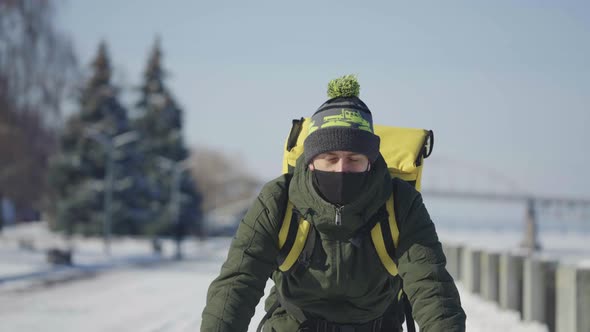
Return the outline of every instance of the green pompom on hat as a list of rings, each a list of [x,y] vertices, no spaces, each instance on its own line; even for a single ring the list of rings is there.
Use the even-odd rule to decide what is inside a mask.
[[[360,89],[360,85],[355,75],[347,75],[331,80],[328,84],[328,89],[327,93],[329,98],[344,97],[359,97]]]
[[[379,155],[380,138],[374,134],[372,115],[368,107],[359,97],[360,85],[355,75],[346,75],[330,81],[328,85],[328,95],[330,99],[320,106],[311,118],[310,128],[304,143],[305,164],[309,164],[316,155],[331,151],[349,151],[366,155],[370,162],[374,162]]]

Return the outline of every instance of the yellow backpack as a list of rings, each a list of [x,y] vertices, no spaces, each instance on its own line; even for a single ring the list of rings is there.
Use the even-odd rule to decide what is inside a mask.
[[[428,130],[375,125],[375,134],[380,137],[380,152],[387,164],[391,176],[399,178],[410,183],[419,191],[421,187],[423,160],[432,154],[434,140],[432,131]],[[310,241],[308,237],[313,226],[306,220],[295,215],[293,204],[289,201],[279,233],[279,245],[281,253],[279,259],[279,271],[288,272],[299,260],[303,253],[309,255],[312,253],[304,253],[304,249]],[[394,199],[393,194],[388,200],[386,205],[388,220],[374,225],[370,231],[371,238],[381,261],[385,268],[393,277],[398,273],[394,249],[398,246],[399,234],[394,208]],[[298,158],[303,152],[303,143],[307,135],[310,119],[301,118],[293,120],[292,128],[286,141],[283,159],[283,173],[292,173]]]

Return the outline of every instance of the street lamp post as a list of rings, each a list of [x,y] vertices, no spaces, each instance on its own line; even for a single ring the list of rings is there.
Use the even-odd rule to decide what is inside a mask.
[[[180,214],[180,202],[181,198],[180,187],[183,172],[187,170],[190,166],[190,159],[188,158],[181,161],[174,161],[168,158],[159,155],[158,160],[160,165],[165,168],[171,170],[172,174],[172,178],[170,198],[168,206],[171,216],[171,220],[174,224],[175,227],[180,227],[180,222],[179,218]],[[180,235],[176,236],[176,258],[178,259],[182,258]]]
[[[111,253],[110,248],[111,227],[112,219],[112,207],[114,176],[114,154],[117,149],[122,146],[137,141],[139,137],[138,133],[134,131],[129,131],[118,135],[111,138],[107,135],[93,128],[88,128],[85,133],[86,137],[92,139],[100,144],[107,153],[107,159],[104,184],[104,212],[103,233],[105,254],[110,256]]]

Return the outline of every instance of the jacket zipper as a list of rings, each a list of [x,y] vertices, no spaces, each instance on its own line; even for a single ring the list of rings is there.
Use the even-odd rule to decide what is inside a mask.
[[[343,206],[340,206],[335,208],[336,212],[335,219],[335,225],[337,226],[341,226],[342,222],[342,218],[341,214],[342,212]]]

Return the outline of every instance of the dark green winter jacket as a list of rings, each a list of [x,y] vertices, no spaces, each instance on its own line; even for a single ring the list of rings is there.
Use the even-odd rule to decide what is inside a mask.
[[[335,225],[336,208],[318,195],[312,185],[311,171],[299,161],[293,175],[284,175],[266,184],[240,224],[220,273],[210,286],[202,319],[201,331],[219,331],[236,332],[247,331],[256,306],[263,294],[267,280],[272,276],[275,286],[266,303],[267,308],[275,302],[277,291],[287,301],[303,310],[306,316],[343,324],[358,324],[367,322],[385,315],[398,315],[399,306],[395,305],[401,283],[412,305],[414,317],[422,332],[447,331],[465,331],[465,316],[454,281],[445,268],[446,261],[433,224],[418,192],[406,182],[391,178],[381,156],[373,165],[361,197],[342,208],[342,225]],[[277,257],[279,253],[278,236],[288,199],[316,227],[320,239],[314,248],[310,267],[287,274],[277,271]],[[400,235],[397,249],[399,277],[391,277],[381,263],[368,236],[358,247],[348,241],[385,203],[393,191],[395,199],[395,209]],[[265,325],[265,330],[273,329],[283,332],[297,331],[298,322],[282,308],[278,308]]]

